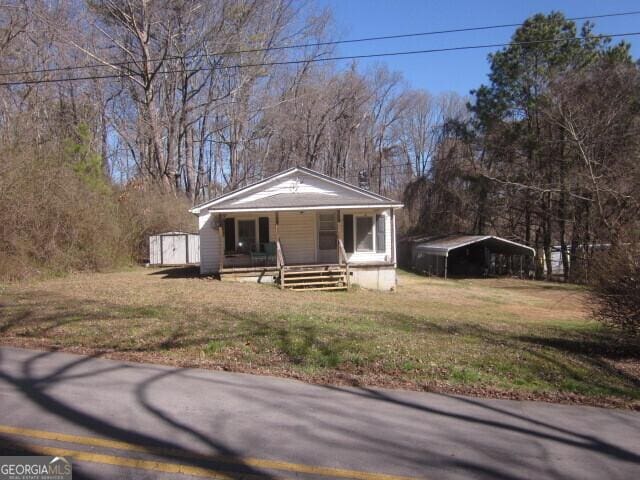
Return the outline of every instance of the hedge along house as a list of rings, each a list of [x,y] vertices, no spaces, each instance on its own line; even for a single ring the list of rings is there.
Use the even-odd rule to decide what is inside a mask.
[[[200,245],[200,269],[202,274],[219,274],[222,279],[228,278],[246,281],[277,282],[282,288],[307,289],[347,289],[352,283],[371,289],[390,290],[396,286],[396,251],[395,210],[402,207],[401,203],[303,167],[293,167],[256,183],[225,194],[189,210],[199,217]]]

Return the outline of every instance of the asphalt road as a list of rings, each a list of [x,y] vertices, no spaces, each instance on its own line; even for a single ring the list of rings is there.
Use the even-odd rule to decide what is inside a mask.
[[[640,414],[634,412],[552,404],[482,399],[412,392],[307,385],[286,379],[122,362],[60,353],[49,353],[2,347],[0,351],[0,451],[72,456],[75,478],[254,478],[350,478],[362,480],[392,480],[401,476],[437,479],[476,478],[507,479],[623,479],[640,478]]]

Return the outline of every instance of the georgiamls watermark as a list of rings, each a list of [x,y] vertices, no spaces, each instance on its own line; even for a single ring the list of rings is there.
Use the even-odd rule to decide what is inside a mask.
[[[72,480],[72,467],[71,462],[68,458],[55,456],[0,456],[0,480]]]

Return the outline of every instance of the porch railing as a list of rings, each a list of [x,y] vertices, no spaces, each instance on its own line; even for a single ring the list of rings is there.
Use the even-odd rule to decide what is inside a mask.
[[[345,266],[345,273],[346,277],[347,287],[350,287],[350,272],[349,263],[344,246],[343,240],[338,238],[338,254],[339,264]]]
[[[284,269],[285,263],[281,244],[279,238],[276,242],[276,265],[279,270],[280,288],[284,288]]]

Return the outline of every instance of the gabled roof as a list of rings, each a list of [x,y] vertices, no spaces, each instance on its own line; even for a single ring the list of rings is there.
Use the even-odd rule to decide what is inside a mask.
[[[214,212],[271,211],[313,209],[346,208],[368,207],[375,208],[401,208],[402,204],[396,201],[304,167],[294,167],[269,177],[261,181],[225,194],[192,208],[190,212],[197,214],[204,210]]]
[[[535,255],[535,250],[531,247],[496,236],[486,235],[448,235],[446,236],[414,239],[413,242],[417,251],[434,255],[447,256],[450,251],[480,242],[485,242],[490,249],[499,253],[514,254]]]

